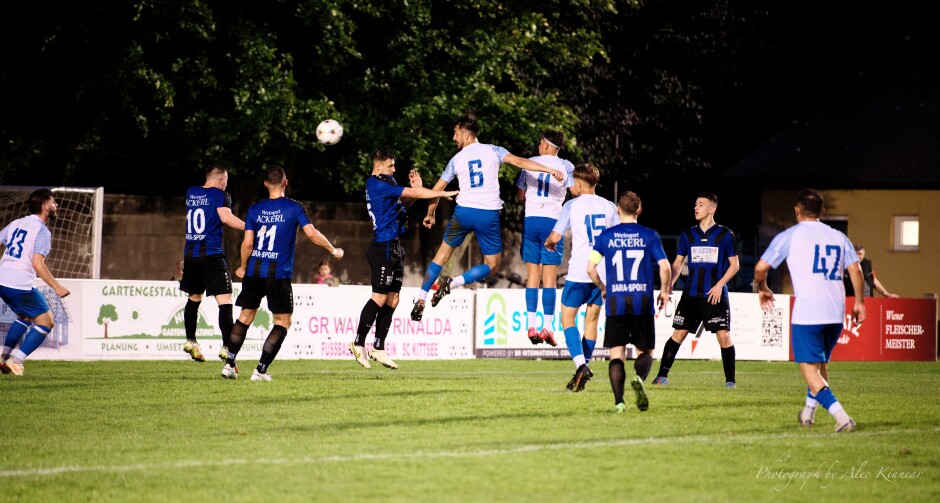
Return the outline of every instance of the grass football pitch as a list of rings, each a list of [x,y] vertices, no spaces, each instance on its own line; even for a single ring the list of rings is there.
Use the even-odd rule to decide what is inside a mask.
[[[830,384],[859,427],[853,434],[834,434],[832,417],[820,407],[815,427],[801,430],[796,420],[805,389],[794,363],[738,362],[738,390],[725,389],[720,362],[677,361],[667,387],[649,386],[650,410],[638,412],[628,383],[627,412],[614,415],[606,361],[594,362],[595,377],[581,394],[563,390],[574,369],[568,361],[403,361],[401,370],[363,369],[351,361],[277,361],[270,367],[274,382],[250,382],[251,364],[245,361],[237,382],[219,378],[220,362],[63,362],[27,361],[25,377],[0,376],[0,501],[17,501],[793,501],[824,497],[847,501],[940,501],[940,372],[936,363],[832,363]]]

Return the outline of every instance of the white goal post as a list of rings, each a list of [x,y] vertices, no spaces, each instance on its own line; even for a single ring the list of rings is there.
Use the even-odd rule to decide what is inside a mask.
[[[53,236],[52,249],[45,262],[55,278],[100,279],[103,208],[104,192],[102,188],[0,186],[0,229],[14,220],[28,215],[27,199],[32,191],[41,188],[47,188],[52,191],[58,204],[58,218],[46,223]]]

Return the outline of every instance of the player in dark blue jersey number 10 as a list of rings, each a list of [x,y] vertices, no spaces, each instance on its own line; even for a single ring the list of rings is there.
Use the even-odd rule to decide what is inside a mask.
[[[588,275],[603,293],[606,306],[605,347],[610,348],[609,376],[615,401],[615,412],[620,413],[625,409],[623,398],[625,379],[625,346],[632,343],[639,353],[633,365],[636,373],[631,383],[636,395],[636,405],[642,412],[648,409],[648,398],[643,384],[652,366],[652,352],[655,346],[654,307],[654,275],[658,273],[662,287],[655,307],[661,310],[668,301],[671,283],[671,270],[658,233],[637,223],[637,218],[642,211],[641,199],[634,192],[625,192],[618,200],[618,213],[621,223],[602,232],[597,238],[587,266]],[[603,259],[605,266],[606,286],[598,273],[597,266]],[[658,271],[654,270],[654,264],[658,266]]]
[[[223,377],[237,379],[236,357],[245,339],[248,328],[254,319],[262,299],[266,297],[268,308],[274,316],[274,325],[266,339],[259,362],[251,377],[251,381],[272,381],[267,371],[277,354],[287,334],[294,308],[291,282],[297,231],[299,226],[311,242],[328,250],[334,258],[341,259],[344,254],[342,249],[335,248],[325,236],[313,226],[303,205],[299,202],[284,196],[288,182],[283,168],[275,166],[267,169],[264,183],[270,197],[256,203],[249,208],[245,222],[245,234],[241,247],[241,264],[235,275],[243,279],[241,292],[236,301],[241,311],[230,336],[228,357],[221,373]]]

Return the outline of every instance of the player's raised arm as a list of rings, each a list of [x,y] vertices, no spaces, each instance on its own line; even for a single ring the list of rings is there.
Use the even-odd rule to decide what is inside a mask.
[[[411,169],[408,175],[409,180],[409,184],[411,188],[423,188],[423,181],[420,176],[417,170]],[[399,201],[406,207],[410,207],[417,199],[417,198],[407,196],[403,193]]]
[[[304,233],[312,243],[322,247],[330,252],[333,257],[337,259],[342,259],[344,254],[343,249],[334,247],[326,237],[319,230],[315,228],[313,224],[308,224],[303,227]]]
[[[427,214],[423,221],[423,225],[427,228],[432,228],[435,222],[435,217],[436,209],[439,203],[439,198],[433,198],[429,200]],[[431,190],[436,191],[441,191],[447,186],[449,182],[443,178],[439,179]]]
[[[229,207],[220,207],[216,209],[222,223],[236,230],[245,231],[245,222],[236,216],[234,214]]]
[[[503,163],[509,164],[517,167],[531,171],[549,173],[557,180],[562,183],[565,179],[565,173],[553,169],[531,160],[508,153],[503,158]]]

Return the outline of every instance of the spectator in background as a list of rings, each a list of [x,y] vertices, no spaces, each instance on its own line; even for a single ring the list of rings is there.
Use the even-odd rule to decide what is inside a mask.
[[[312,279],[312,283],[317,284],[325,284],[329,286],[338,286],[339,283],[338,279],[332,276],[332,270],[329,261],[325,260],[318,264],[317,272]]]
[[[864,296],[869,297],[874,296],[874,290],[880,293],[885,297],[894,298],[898,298],[899,295],[888,292],[878,279],[874,273],[871,260],[865,258],[865,249],[863,245],[859,244],[853,244],[860,261],[860,265],[864,281],[863,288],[864,292]],[[847,292],[851,292],[851,281],[848,275],[844,275],[843,278]]]
[[[171,281],[175,281],[179,282],[182,278],[184,269],[184,259],[179,259],[176,263],[174,272],[171,277]]]

